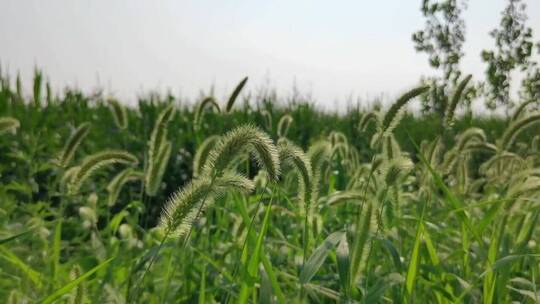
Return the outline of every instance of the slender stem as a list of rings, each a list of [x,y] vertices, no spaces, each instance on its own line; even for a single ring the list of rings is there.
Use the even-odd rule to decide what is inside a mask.
[[[165,233],[155,253],[154,253],[141,278],[136,285],[136,295],[140,294],[139,293],[140,284],[143,283],[145,276],[149,272],[150,268],[157,257],[162,248],[163,244],[170,234],[173,231],[169,228]],[[196,215],[195,219],[198,219],[203,209],[205,203],[208,197],[208,192],[206,192],[201,204]],[[185,249],[192,232],[193,226],[191,226],[183,242],[182,249]],[[209,188],[211,188],[218,174],[214,174],[211,180]],[[130,302],[131,298],[128,298],[128,302]]]
[[[256,210],[251,219],[247,230],[246,236],[244,240],[243,245],[240,252],[243,253],[247,245],[248,240],[254,221],[254,220],[258,213],[261,205],[262,203],[262,196],[267,190],[268,185],[268,181],[266,181],[263,192],[257,204]],[[239,260],[237,260],[234,267],[232,275],[232,278],[235,278],[238,268],[240,264]],[[228,303],[231,294],[230,291],[227,295],[225,303]],[[272,191],[271,202],[272,200],[274,191],[273,193]]]
[[[156,251],[152,256],[152,257],[149,263],[145,269],[142,276],[137,282],[135,285],[135,295],[138,296],[140,292],[139,293],[140,284],[142,284],[147,273],[149,272],[150,268],[156,259],[158,255],[158,254],[162,248],[166,239],[167,239],[171,229],[168,229],[162,238]],[[130,293],[128,293],[128,297],[127,302],[130,303],[132,298]]]

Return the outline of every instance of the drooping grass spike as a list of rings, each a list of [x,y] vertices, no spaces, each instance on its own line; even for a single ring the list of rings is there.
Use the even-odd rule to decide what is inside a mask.
[[[261,114],[263,117],[265,124],[266,130],[269,132],[271,132],[273,127],[272,120],[273,120],[272,115],[268,110],[263,110],[261,113]]]
[[[523,113],[529,105],[534,103],[538,103],[538,100],[532,99],[529,100],[524,102],[518,105],[512,116],[511,121],[514,121],[521,117]]]
[[[379,119],[379,115],[375,112],[370,112],[364,115],[363,115],[359,123],[359,130],[366,131],[371,122],[372,123],[373,123],[378,127],[380,123]]]
[[[515,141],[518,135],[527,128],[539,122],[540,122],[540,113],[537,112],[529,116],[521,118],[517,120],[512,122],[506,129],[503,134],[500,141],[500,148],[506,151],[508,151],[511,147]]]
[[[304,212],[305,215],[309,215],[312,205],[312,198],[314,189],[313,184],[313,175],[311,162],[302,149],[287,140],[281,140],[278,145],[279,156],[282,168],[288,165],[294,169],[298,176],[299,190],[298,188],[299,199],[301,207],[300,210]]]
[[[64,168],[68,166],[73,158],[78,148],[84,139],[88,134],[90,130],[90,123],[86,122],[79,125],[79,126],[73,133],[69,138],[59,156],[56,161],[60,166]]]
[[[43,77],[43,73],[39,69],[35,68],[34,72],[33,85],[33,95],[34,105],[39,106],[41,105],[41,96]]]
[[[247,82],[248,81],[248,77],[244,77],[236,87],[230,96],[226,106],[226,112],[229,113],[230,113],[235,102],[238,96],[243,88]]]
[[[278,130],[277,128],[278,136],[281,137],[286,137],[291,124],[292,124],[293,120],[292,116],[288,115],[290,114],[285,114],[287,115],[282,116],[279,121],[278,124]]]
[[[195,112],[194,123],[195,129],[200,129],[204,112],[207,107],[211,107],[217,110],[218,114],[221,110],[220,107],[216,101],[213,97],[205,97],[199,104]]]
[[[20,124],[19,120],[16,119],[11,117],[0,117],[0,134],[8,132],[12,132],[19,128]]]
[[[144,180],[144,175],[140,172],[136,171],[132,168],[127,168],[116,175],[109,183],[106,188],[109,194],[108,197],[108,206],[113,206],[117,200],[121,190],[126,183],[130,181],[139,180]]]
[[[452,96],[450,101],[446,108],[444,121],[444,125],[446,126],[450,126],[454,123],[453,122],[455,115],[455,111],[457,108],[458,104],[461,100],[462,95],[469,81],[471,80],[472,76],[473,75],[469,74],[459,83],[453,95]]]
[[[193,177],[196,178],[201,174],[206,162],[211,150],[215,147],[220,138],[219,136],[213,135],[204,140],[198,148],[193,159]]]
[[[485,133],[482,129],[473,127],[466,130],[457,136],[456,144],[456,148],[458,152],[462,152],[469,144],[474,143],[482,142],[482,143],[486,141],[486,137]]]
[[[149,166],[148,171],[146,177],[146,193],[150,196],[156,195],[161,185],[161,182],[170,158],[172,149],[172,144],[169,142],[163,142],[156,158],[151,166]]]
[[[271,181],[277,181],[279,177],[280,169],[279,155],[276,147],[270,137],[258,128],[251,125],[244,125],[233,130],[224,135],[216,146],[210,153],[203,171],[206,176],[220,176],[230,165],[232,160],[242,152],[246,150],[253,153],[260,167],[265,168]]]
[[[400,156],[391,160],[385,167],[385,171],[384,178],[387,185],[393,185],[398,183],[402,177],[406,176],[413,168],[414,166],[412,162],[409,158]]]
[[[329,161],[332,151],[331,143],[325,140],[321,140],[311,145],[308,150],[307,154],[310,159],[314,173],[320,172],[322,167],[325,162]]]
[[[395,158],[400,157],[402,153],[401,148],[398,143],[393,134],[389,134],[388,136],[384,138],[382,150],[383,154],[387,161],[389,161]]]
[[[118,128],[123,130],[127,128],[128,124],[128,120],[127,111],[125,107],[120,104],[117,100],[113,98],[109,98],[108,101],[110,110],[113,117],[113,119],[115,123]]]
[[[249,192],[253,190],[254,186],[252,181],[240,175],[226,172],[222,176],[217,178],[212,183],[212,179],[208,177],[202,177],[192,181],[182,189],[176,192],[170,197],[162,211],[159,227],[164,231],[166,236],[175,236],[180,237],[188,232],[199,211],[200,208],[204,208],[201,204],[205,203],[205,207],[211,204],[214,198],[231,190],[236,190],[244,192]]]
[[[428,86],[420,86],[409,91],[402,95],[389,109],[384,116],[381,125],[381,130],[383,134],[387,134],[392,131],[397,125],[400,122],[403,111],[404,106],[411,100],[416,97],[428,91],[431,88]]]
[[[101,168],[114,164],[137,165],[139,160],[133,155],[125,151],[107,150],[108,151],[99,152],[86,157],[78,167],[80,168],[73,174],[69,183],[69,189],[71,193],[76,193],[84,181],[91,177],[95,172]]]
[[[170,150],[167,156],[167,148],[171,144],[167,140],[167,130],[169,122],[174,118],[175,110],[171,104],[161,111],[155,123],[148,145],[148,157],[147,162],[145,165],[145,190],[147,195],[154,196],[158,189],[161,182],[160,170],[166,168],[170,154]]]
[[[156,121],[153,129],[151,135],[150,140],[148,144],[148,156],[150,164],[155,158],[163,142],[165,142],[167,137],[167,131],[168,123],[173,119],[175,112],[173,105],[169,105],[161,111]]]

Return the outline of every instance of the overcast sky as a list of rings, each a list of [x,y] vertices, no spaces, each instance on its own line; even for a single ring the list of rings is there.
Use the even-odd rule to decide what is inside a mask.
[[[42,67],[56,89],[69,85],[88,91],[99,86],[127,101],[133,101],[136,95],[151,89],[166,90],[192,98],[196,97],[201,89],[206,90],[214,83],[218,97],[226,95],[243,76],[249,76],[248,89],[254,90],[268,81],[283,96],[291,93],[294,82],[301,92],[310,92],[319,105],[331,108],[345,102],[348,96],[367,98],[383,95],[393,97],[416,83],[420,76],[432,73],[425,55],[416,53],[410,36],[424,25],[419,9],[421,0],[350,1],[282,0],[211,1],[207,0],[179,1],[124,1],[96,0],[90,1],[56,0],[51,1],[1,0],[0,5],[0,60],[2,68],[14,75],[18,70],[26,81],[30,80],[34,66]],[[482,78],[485,68],[479,57],[480,51],[494,45],[487,32],[498,25],[500,14],[505,5],[505,0],[470,0],[465,16],[467,29],[466,54],[461,69]],[[536,40],[540,40],[540,0],[528,0],[529,25],[533,28]]]

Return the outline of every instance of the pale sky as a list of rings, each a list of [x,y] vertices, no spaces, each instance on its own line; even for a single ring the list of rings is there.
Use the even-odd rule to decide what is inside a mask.
[[[417,83],[421,76],[435,73],[428,65],[426,55],[415,52],[410,35],[425,24],[419,11],[421,0],[347,1],[290,0],[170,1],[131,0],[121,1],[100,0],[86,1],[62,0],[0,0],[0,64],[14,77],[19,70],[28,88],[34,66],[41,67],[56,89],[70,85],[89,91],[98,86],[128,102],[132,102],[139,93],[154,89],[171,92],[194,99],[201,90],[208,90],[214,83],[217,96],[226,96],[241,78],[249,75],[247,89],[254,91],[268,81],[284,97],[290,94],[294,83],[303,92],[309,92],[320,106],[331,109],[343,105],[349,96],[367,99],[383,95],[393,97]],[[467,33],[462,71],[473,74],[477,80],[483,77],[485,67],[480,58],[480,51],[494,44],[488,32],[498,25],[500,14],[505,5],[505,0],[470,0],[465,15]],[[540,41],[540,0],[527,0],[529,21],[536,39]]]

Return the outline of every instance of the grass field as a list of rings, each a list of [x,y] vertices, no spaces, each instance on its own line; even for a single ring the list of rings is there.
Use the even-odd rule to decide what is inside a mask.
[[[508,118],[455,116],[461,92],[455,91],[444,117],[406,114],[407,104],[426,91],[426,87],[413,88],[383,110],[350,107],[343,115],[322,112],[301,101],[279,106],[267,97],[247,103],[241,82],[228,100],[204,99],[192,106],[167,96],[141,97],[136,105],[128,108],[116,100],[86,95],[72,89],[58,97],[36,76],[31,96],[24,97],[20,85],[12,86],[6,76],[0,78],[0,303],[452,303],[536,303],[540,302],[539,231],[540,193],[539,112],[533,111],[530,102],[519,105]]]

